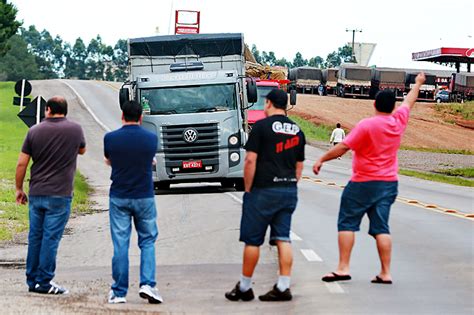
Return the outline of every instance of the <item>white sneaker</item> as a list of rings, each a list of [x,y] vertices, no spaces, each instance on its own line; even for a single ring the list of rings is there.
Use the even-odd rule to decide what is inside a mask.
[[[125,297],[119,297],[115,296],[115,295],[113,291],[114,290],[110,290],[108,298],[108,303],[111,304],[118,304],[125,303],[127,302]]]
[[[139,292],[139,296],[144,299],[147,299],[149,303],[154,304],[159,304],[163,302],[163,299],[160,294],[157,288],[156,287],[152,287],[148,285],[142,285],[140,288]]]

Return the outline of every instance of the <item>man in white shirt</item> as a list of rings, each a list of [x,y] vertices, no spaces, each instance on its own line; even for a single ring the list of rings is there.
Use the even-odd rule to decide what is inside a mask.
[[[341,124],[337,122],[336,129],[333,130],[331,136],[330,141],[334,146],[343,141],[345,137],[345,133],[343,129],[341,128]]]

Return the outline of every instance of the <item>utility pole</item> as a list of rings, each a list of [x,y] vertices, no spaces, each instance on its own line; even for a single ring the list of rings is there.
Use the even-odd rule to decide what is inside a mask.
[[[352,61],[355,62],[356,62],[355,53],[355,49],[354,51],[355,45],[355,34],[356,32],[360,32],[361,34],[362,30],[360,29],[347,29],[346,27],[346,32],[352,32]]]

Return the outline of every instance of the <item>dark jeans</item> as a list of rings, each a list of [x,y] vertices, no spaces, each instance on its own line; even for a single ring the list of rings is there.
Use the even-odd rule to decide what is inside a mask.
[[[360,224],[364,215],[367,214],[370,222],[369,230],[369,234],[373,236],[380,234],[390,234],[389,223],[389,218],[391,205],[395,202],[398,192],[398,181],[389,182],[381,181],[355,182],[350,181],[346,186],[343,192],[341,199],[340,210],[338,220],[338,231],[359,231]]]
[[[72,197],[52,196],[29,196],[29,221],[30,225],[28,239],[28,251],[26,265],[26,274],[28,287],[33,288],[37,283],[41,286],[48,286],[55,274],[57,250],[70,214]]]
[[[243,207],[240,230],[240,240],[247,245],[260,246],[264,243],[265,235],[269,225],[271,229],[270,236],[270,245],[276,245],[276,241],[283,241],[290,242],[290,234],[292,215],[295,210],[297,203],[297,186],[291,186],[264,188],[253,188],[250,193],[245,193],[243,199]]]
[[[145,285],[149,285],[154,288],[156,284],[155,277],[155,244],[158,234],[158,230],[156,222],[157,215],[154,198],[130,199],[115,198],[111,196],[109,213],[110,219],[110,227],[114,249],[114,253],[112,261],[112,275],[114,282],[112,289],[116,297],[125,297],[127,293],[129,284],[129,259],[128,255],[131,232],[131,221],[133,220],[138,236],[138,245],[141,251],[140,272],[140,286]]]

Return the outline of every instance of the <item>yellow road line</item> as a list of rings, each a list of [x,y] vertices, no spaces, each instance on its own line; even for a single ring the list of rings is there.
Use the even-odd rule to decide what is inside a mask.
[[[416,207],[435,212],[456,217],[469,220],[474,222],[474,213],[465,213],[455,209],[441,207],[434,204],[429,204],[421,202],[417,200],[409,199],[402,197],[397,197],[396,201],[404,204]],[[320,179],[313,178],[309,176],[303,176],[302,179],[313,184],[317,184],[328,187],[328,186],[338,188],[340,189],[346,187],[343,185],[338,185],[333,182],[326,182]]]
[[[113,89],[118,91],[120,89],[110,83],[106,81],[102,81],[96,80],[96,82],[106,85],[112,88]]]

